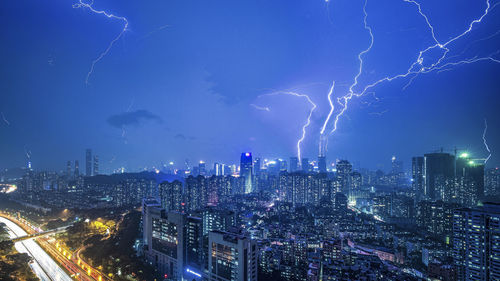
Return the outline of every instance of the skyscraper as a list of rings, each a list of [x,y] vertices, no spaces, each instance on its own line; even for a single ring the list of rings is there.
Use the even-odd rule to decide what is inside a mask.
[[[209,233],[209,244],[208,246],[209,260],[208,264],[209,268],[209,280],[224,280],[247,281],[257,281],[257,246],[254,241],[247,237],[238,233],[219,231],[214,231]]]
[[[250,152],[246,152],[241,154],[240,163],[240,176],[244,177],[245,181],[245,193],[250,193],[253,191],[252,182],[252,171],[253,165],[252,156]]]
[[[298,166],[298,158],[296,157],[290,157],[290,167],[289,171],[292,172],[293,172],[297,171],[299,167]]]
[[[200,161],[199,164],[199,175],[205,176],[206,174],[206,163],[204,161]]]
[[[67,161],[66,175],[68,178],[71,177],[71,161]]]
[[[327,171],[326,157],[324,156],[319,156],[318,159],[318,169],[320,173],[326,173]]]
[[[490,203],[486,202],[483,207],[471,209],[465,208],[455,210],[453,220],[453,256],[457,270],[458,280],[500,280],[500,246],[500,212],[500,205],[495,203]]]
[[[424,162],[425,180],[424,184],[425,188],[425,195],[426,199],[434,200],[439,199],[443,199],[443,194],[449,193],[450,183],[454,180],[455,170],[455,157],[449,153],[432,153],[424,155]]]
[[[458,202],[466,206],[475,206],[480,198],[484,195],[484,163],[479,163],[469,158],[467,154],[464,153],[457,158],[456,165],[456,180],[455,189],[453,193],[454,196]]]
[[[309,159],[307,158],[302,158],[301,161],[301,165],[302,171],[307,173],[312,172],[312,166],[309,162]]]
[[[424,157],[413,157],[412,160],[412,185],[413,193],[415,197],[416,201],[420,201],[423,197],[425,193],[424,186],[425,182],[424,181]]]
[[[92,176],[92,150],[90,149],[86,149],[86,176]]]
[[[500,195],[500,170],[497,166],[497,168],[493,168],[486,171],[485,176],[485,195],[490,196],[495,196]]]
[[[351,179],[352,168],[352,164],[349,161],[345,160],[339,160],[336,165],[337,175],[337,177],[340,183],[340,188],[341,192],[345,194],[346,196],[349,194]]]
[[[254,174],[257,176],[259,176],[261,172],[261,160],[260,158],[256,158],[254,164]]]
[[[93,174],[94,176],[99,174],[99,159],[97,155],[94,156],[93,169]]]
[[[74,175],[75,177],[79,177],[80,173],[79,172],[79,161],[77,160],[75,160],[75,164]]]

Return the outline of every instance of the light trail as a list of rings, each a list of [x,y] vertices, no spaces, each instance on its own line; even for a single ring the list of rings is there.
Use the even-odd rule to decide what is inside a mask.
[[[107,55],[113,46],[115,42],[120,39],[127,29],[128,25],[128,21],[125,17],[117,16],[102,10],[97,10],[93,8],[93,4],[94,4],[93,0],[88,3],[86,3],[81,0],[75,4],[73,4],[72,8],[85,8],[89,9],[92,13],[105,15],[108,18],[116,19],[124,22],[124,26],[120,33],[109,43],[107,48],[92,62],[91,67],[87,75],[85,83],[89,85],[89,79],[94,70],[95,66],[103,57]]]
[[[415,61],[410,66],[406,72],[391,76],[385,77],[365,86],[361,91],[356,92],[354,89],[358,84],[358,79],[362,73],[363,65],[363,56],[368,53],[373,45],[374,39],[373,33],[371,28],[367,23],[367,15],[366,7],[368,0],[366,0],[363,7],[364,17],[364,28],[369,31],[371,40],[369,47],[361,52],[358,56],[360,63],[358,72],[347,94],[341,97],[337,98],[337,101],[342,107],[335,115],[332,128],[329,135],[331,135],[338,129],[338,122],[348,108],[348,104],[353,97],[360,97],[366,94],[373,88],[384,82],[390,82],[397,79],[411,77],[410,81],[402,89],[406,89],[419,74],[425,74],[437,71],[437,72],[446,71],[458,66],[481,62],[489,62],[500,63],[500,59],[493,58],[498,52],[486,57],[476,57],[457,61],[445,62],[446,59],[452,59],[447,57],[450,50],[448,47],[453,43],[470,33],[475,25],[481,23],[491,10],[496,7],[498,3],[491,7],[490,0],[486,0],[486,7],[481,16],[470,22],[466,30],[445,42],[440,42],[436,36],[435,29],[427,15],[422,10],[420,3],[414,0],[402,0],[405,2],[416,6],[418,13],[424,20],[429,30],[434,43],[426,48],[420,51]],[[424,65],[424,56],[434,49],[438,49],[442,50],[441,56],[429,64]],[[325,125],[329,123],[331,116],[330,114],[325,121]],[[322,129],[321,134],[325,133]]]
[[[21,253],[26,253],[34,259],[34,263],[32,267],[34,271],[41,280],[51,280],[70,281],[72,280],[60,266],[32,239],[20,241],[15,243],[16,250]],[[0,216],[0,222],[5,224],[7,226],[10,238],[15,238],[28,235],[22,228],[10,220]]]
[[[298,97],[305,98],[311,106],[311,108],[308,115],[306,123],[302,126],[302,134],[296,145],[297,149],[297,156],[299,160],[299,164],[301,160],[301,145],[304,140],[305,140],[307,132],[306,129],[310,126],[311,122],[311,118],[313,113],[317,106],[308,95],[304,94],[300,94],[295,92],[287,91],[286,92],[280,91],[281,92],[276,92],[268,94],[260,95],[259,97],[267,96],[284,95],[288,95]]]
[[[482,137],[484,145],[489,154],[485,160],[484,163],[485,165],[491,157],[491,151],[487,143],[486,136],[487,131],[488,127],[487,121],[488,120],[484,119],[485,128],[484,129]]]

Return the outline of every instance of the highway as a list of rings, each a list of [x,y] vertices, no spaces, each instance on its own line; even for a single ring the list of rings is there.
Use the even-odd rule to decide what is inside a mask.
[[[71,281],[72,279],[36,242],[31,239],[14,243],[16,250],[21,253],[26,253],[35,259],[30,266],[38,277],[43,281]],[[28,235],[21,227],[20,227],[13,222],[3,217],[0,217],[0,223],[3,223],[7,226],[10,238],[15,238]]]

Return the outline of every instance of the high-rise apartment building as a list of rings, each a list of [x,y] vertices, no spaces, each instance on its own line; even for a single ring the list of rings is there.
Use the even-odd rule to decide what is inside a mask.
[[[182,212],[183,194],[183,184],[179,181],[176,180],[172,182],[164,182],[158,185],[158,189],[160,198],[161,206],[168,211],[177,211]]]
[[[424,155],[424,170],[425,180],[424,184],[425,188],[424,193],[426,199],[434,200],[441,199],[448,194],[454,180],[455,172],[455,156],[450,154],[440,152],[442,153],[432,153]]]
[[[339,160],[336,165],[337,175],[337,177],[340,183],[340,192],[344,193],[347,197],[350,189],[351,181],[352,165],[349,161],[345,160]]]
[[[232,280],[237,281],[257,281],[257,268],[258,264],[257,253],[258,252],[256,243],[248,237],[238,233],[219,231],[214,231],[209,233],[208,258],[209,276],[209,280],[228,281]]]
[[[453,255],[457,272],[457,280],[500,280],[500,205],[496,203],[484,203],[484,206],[476,208],[464,208],[458,209],[454,212],[453,221]]]
[[[417,202],[422,200],[423,196],[424,198],[425,191],[424,187],[425,183],[424,172],[424,157],[413,157],[412,160],[412,185],[413,195],[414,195]]]

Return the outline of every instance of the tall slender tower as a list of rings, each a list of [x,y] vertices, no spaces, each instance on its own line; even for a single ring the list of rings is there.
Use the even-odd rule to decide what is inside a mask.
[[[318,164],[318,169],[320,173],[326,173],[327,171],[326,156],[326,152],[327,136],[325,135],[320,135],[319,147]]]
[[[79,161],[77,160],[75,160],[75,166],[74,173],[75,177],[79,177],[80,173],[79,172]]]
[[[85,175],[88,176],[92,176],[92,150],[90,149],[86,149],[86,171]]]

